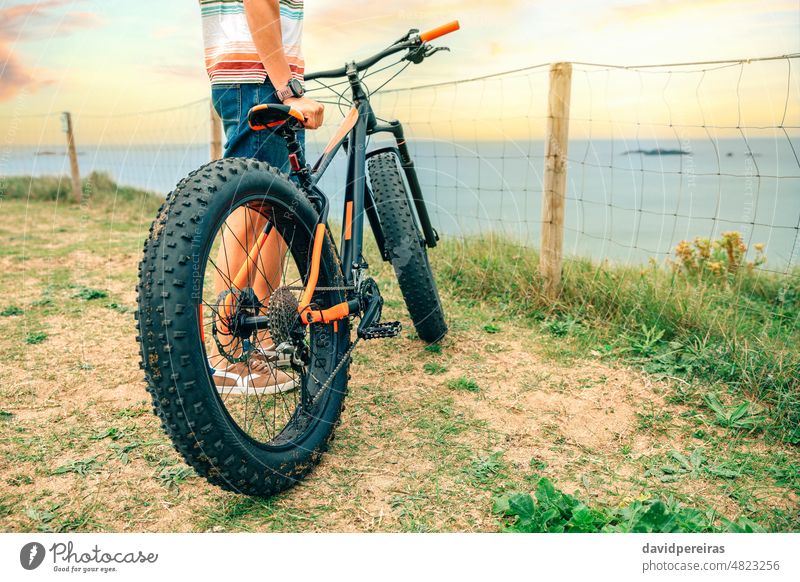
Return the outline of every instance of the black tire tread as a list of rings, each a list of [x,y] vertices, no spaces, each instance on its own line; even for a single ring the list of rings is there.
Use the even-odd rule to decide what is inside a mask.
[[[167,197],[150,229],[139,268],[137,326],[141,363],[154,411],[179,454],[202,476],[223,489],[256,496],[273,495],[294,485],[312,470],[327,449],[342,410],[348,375],[347,365],[337,378],[340,385],[331,404],[332,421],[318,424],[323,434],[316,436],[312,450],[298,451],[290,463],[282,456],[280,466],[259,464],[252,444],[238,436],[215,406],[213,389],[207,375],[203,376],[192,363],[193,342],[198,342],[196,327],[184,311],[190,304],[187,284],[193,267],[190,241],[188,235],[200,221],[211,196],[223,189],[225,182],[235,179],[245,172],[259,172],[290,183],[299,206],[306,205],[306,212],[314,212],[304,194],[291,183],[286,175],[265,163],[250,159],[228,158],[207,164],[183,179]],[[332,239],[328,234],[322,261],[338,273],[333,283],[341,285],[341,268]],[[346,321],[338,332],[350,335]]]
[[[401,291],[418,335],[424,342],[433,343],[440,340],[448,331],[438,291],[427,256],[426,248],[417,225],[395,155],[391,152],[382,152],[371,156],[368,161],[368,167],[371,189],[385,240],[385,246],[398,279]]]

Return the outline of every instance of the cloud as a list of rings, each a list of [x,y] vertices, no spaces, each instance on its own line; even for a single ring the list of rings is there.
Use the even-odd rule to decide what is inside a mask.
[[[93,13],[70,10],[67,14],[60,13],[59,9],[68,4],[71,6],[75,3],[64,0],[43,0],[38,2],[33,2],[0,8],[0,101],[10,100],[23,89],[34,91],[50,83],[47,71],[26,65],[19,56],[16,46],[18,42],[44,40],[59,36],[66,36],[78,30],[95,27],[101,25],[101,20]]]
[[[469,11],[480,10],[485,12],[488,8],[485,0],[442,0],[434,4],[427,0],[409,0],[402,2],[377,3],[372,0],[351,0],[347,2],[325,2],[318,5],[310,4],[306,6],[306,10],[324,18],[332,18],[340,22],[351,20],[357,15],[378,12],[385,15],[396,15],[400,13],[411,14],[415,13],[422,16],[426,16],[443,12],[452,15],[457,15]],[[528,5],[535,3],[528,0],[494,0],[491,4],[491,11],[507,11],[524,4]]]
[[[22,88],[26,87],[36,89],[39,84],[31,72],[21,65],[15,54],[8,49],[6,45],[0,43],[0,60],[3,64],[0,70],[0,101],[5,101],[13,98]]]
[[[541,3],[536,0],[494,0],[489,4],[484,0],[443,0],[433,3],[428,0],[406,0],[402,2],[376,2],[372,0],[348,0],[347,2],[333,1],[306,4],[305,10],[314,21],[320,25],[320,31],[326,28],[347,35],[356,34],[360,37],[373,35],[377,32],[366,25],[359,29],[357,24],[368,21],[372,24],[397,26],[398,22],[409,22],[427,29],[427,24],[434,25],[457,18],[479,14],[484,22],[498,18],[506,17],[519,7],[528,7]]]
[[[673,18],[725,5],[728,11],[734,11],[740,15],[745,13],[762,13],[768,11],[765,2],[758,0],[645,0],[637,2],[633,2],[610,9],[606,23],[614,21],[623,21],[627,23],[640,23],[647,20]],[[773,0],[769,7],[769,11],[796,6],[795,0]]]

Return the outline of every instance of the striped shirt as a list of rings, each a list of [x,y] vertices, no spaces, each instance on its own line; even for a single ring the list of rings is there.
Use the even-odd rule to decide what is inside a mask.
[[[206,67],[212,84],[237,83],[263,83],[267,78],[267,74],[258,54],[247,23],[242,0],[199,0],[202,17]],[[303,0],[279,0],[280,20],[284,51],[293,77],[303,81],[304,63],[301,47],[303,20]]]

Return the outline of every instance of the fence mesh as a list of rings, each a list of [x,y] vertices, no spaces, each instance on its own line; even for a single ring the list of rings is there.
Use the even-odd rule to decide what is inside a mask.
[[[631,67],[573,63],[564,253],[632,265],[667,258],[681,239],[717,238],[725,231],[740,231],[751,253],[757,242],[765,245],[768,261],[759,268],[784,273],[797,266],[800,253],[800,87],[797,54],[766,59]],[[381,88],[403,65],[399,63],[363,80],[374,93],[373,106],[379,118],[403,121],[434,224],[442,235],[460,238],[499,232],[521,246],[539,246],[549,64],[479,78],[402,89]],[[82,171],[107,171],[119,183],[165,193],[183,176],[209,159],[210,116],[207,98],[181,106],[150,112],[99,114],[72,112]],[[16,110],[0,119],[6,143],[0,155],[0,175],[68,174],[69,169],[58,112],[39,116]],[[346,83],[309,83],[311,96],[326,103],[326,129],[307,134],[310,160],[320,151],[348,106]],[[341,203],[345,180],[343,159],[338,160],[321,182],[337,207]],[[382,145],[377,135],[371,145]]]

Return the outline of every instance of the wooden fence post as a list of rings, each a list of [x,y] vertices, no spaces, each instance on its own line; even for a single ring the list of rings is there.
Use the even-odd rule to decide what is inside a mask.
[[[75,144],[72,120],[70,112],[62,112],[62,128],[67,136],[67,146],[70,163],[72,187],[72,192],[74,200],[79,204],[82,202],[82,190],[80,174]]]
[[[569,118],[572,63],[555,63],[550,66],[548,107],[545,150],[544,190],[542,201],[542,221],[539,271],[544,280],[545,295],[551,299],[556,299],[561,289],[562,261],[567,164]]]
[[[221,120],[216,111],[213,105],[213,102],[210,102],[210,121],[211,125],[210,148],[210,156],[212,161],[217,160],[222,158],[222,125]]]

